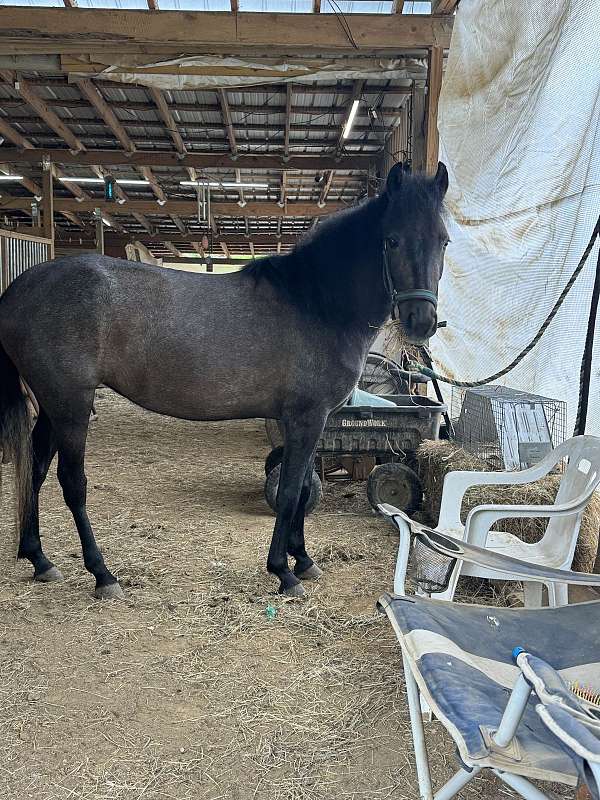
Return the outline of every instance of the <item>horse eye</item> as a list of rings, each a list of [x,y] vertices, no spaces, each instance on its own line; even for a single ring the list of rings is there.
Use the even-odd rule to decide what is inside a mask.
[[[398,247],[399,243],[397,239],[393,237],[388,237],[387,241],[390,248],[395,249]]]

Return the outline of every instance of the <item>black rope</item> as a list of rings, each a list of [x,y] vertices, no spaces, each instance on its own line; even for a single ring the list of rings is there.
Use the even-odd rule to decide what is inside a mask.
[[[600,298],[600,250],[599,250],[594,284],[592,293],[585,345],[581,363],[579,389],[579,398],[577,414],[574,432],[575,436],[585,434],[587,418],[592,364],[595,328],[598,306]]]
[[[439,374],[433,370],[416,363],[412,362],[409,368],[431,378],[459,388],[474,388],[489,384],[504,376],[515,368],[539,341],[551,323],[583,268],[592,249],[596,239],[600,234],[600,216],[594,228],[592,235],[581,259],[553,307],[535,336],[530,342],[511,362],[507,367],[482,380],[476,381],[458,381]]]

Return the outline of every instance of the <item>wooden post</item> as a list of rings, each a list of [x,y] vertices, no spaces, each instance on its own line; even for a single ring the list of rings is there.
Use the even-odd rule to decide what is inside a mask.
[[[437,170],[439,142],[439,137],[437,123],[439,98],[442,80],[443,58],[443,47],[433,46],[429,51],[427,90],[426,137],[426,173],[435,174]]]
[[[100,254],[104,254],[104,224],[102,216],[102,212],[100,208],[96,208],[94,212],[95,223],[96,233],[96,249]]]
[[[51,162],[43,161],[42,189],[42,225],[44,233],[44,237],[52,241],[52,250],[54,245],[54,208],[53,185],[53,167]]]
[[[415,87],[412,96],[412,112],[411,129],[412,151],[412,167],[413,173],[421,173],[425,171],[426,159],[426,101],[425,90],[420,87]]]
[[[2,294],[7,288],[9,280],[9,275],[7,257],[6,237],[0,235],[0,294]]]

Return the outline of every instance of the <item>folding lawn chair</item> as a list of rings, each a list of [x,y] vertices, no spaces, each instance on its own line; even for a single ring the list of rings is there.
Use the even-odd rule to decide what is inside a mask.
[[[481,771],[487,768],[527,800],[550,798],[530,781],[552,781],[575,787],[582,776],[596,799],[599,794],[594,776],[600,764],[600,743],[596,738],[600,730],[600,708],[571,692],[567,685],[591,687],[584,693],[590,700],[600,688],[600,601],[553,608],[511,609],[451,603],[418,596],[402,596],[412,533],[418,546],[426,548],[437,565],[440,587],[449,581],[458,560],[494,571],[512,572],[522,578],[551,586],[555,583],[600,586],[600,576],[540,567],[456,540],[410,521],[405,515],[388,505],[379,509],[396,523],[404,517],[395,589],[401,596],[383,595],[378,605],[388,616],[401,644],[421,800],[450,800]],[[445,785],[433,794],[421,709],[421,696],[451,735],[457,747],[460,768]]]

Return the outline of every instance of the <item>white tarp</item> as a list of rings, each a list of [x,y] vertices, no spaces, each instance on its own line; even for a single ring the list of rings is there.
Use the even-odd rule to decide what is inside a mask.
[[[462,380],[481,380],[508,364],[536,333],[581,258],[600,211],[600,6],[597,0],[462,0],[457,13],[439,107],[440,157],[449,167],[450,187],[447,199],[451,240],[440,290],[440,318],[449,322],[431,342],[437,370]],[[598,249],[596,245],[582,274],[542,340],[515,370],[499,383],[568,402],[567,436],[572,433],[577,407],[579,375]],[[597,323],[587,433],[600,434],[600,327]]]

